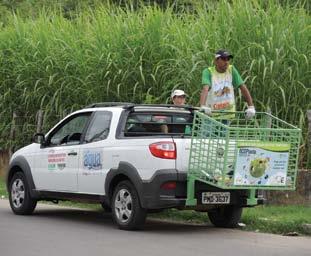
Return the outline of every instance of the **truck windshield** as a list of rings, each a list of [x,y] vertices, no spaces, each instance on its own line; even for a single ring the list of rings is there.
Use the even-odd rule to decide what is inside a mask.
[[[141,136],[166,135],[186,135],[190,136],[191,134],[192,123],[193,117],[191,113],[187,114],[183,113],[131,113],[128,117],[126,122],[125,131],[124,135],[128,137]]]

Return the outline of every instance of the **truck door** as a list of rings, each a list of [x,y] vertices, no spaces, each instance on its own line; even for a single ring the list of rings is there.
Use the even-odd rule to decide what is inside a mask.
[[[38,150],[34,156],[34,165],[33,176],[37,189],[53,191],[57,191],[72,192],[77,191],[77,177],[79,158],[80,157],[79,152],[80,142],[83,131],[86,126],[91,113],[79,113],[66,119],[51,132],[47,139],[46,145]]]
[[[85,134],[84,140],[80,148],[80,153],[81,157],[79,161],[78,183],[79,191],[80,193],[105,194],[105,181],[107,173],[113,166],[113,160],[111,148],[115,140],[109,138],[114,136],[111,133],[110,125],[112,118],[112,113],[109,111],[96,111]]]

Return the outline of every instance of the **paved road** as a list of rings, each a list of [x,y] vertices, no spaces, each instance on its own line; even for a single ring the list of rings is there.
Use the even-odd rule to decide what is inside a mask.
[[[205,225],[192,225],[168,223],[152,220],[148,220],[144,231],[120,231],[112,223],[110,215],[102,212],[67,208],[40,204],[32,216],[17,216],[12,213],[7,200],[0,200],[0,256],[7,256],[46,256],[55,255],[59,256],[68,255],[80,256],[111,255],[129,256],[136,255],[156,256],[173,255],[184,256],[209,255],[213,256],[228,255],[245,255],[250,256],[254,255],[267,256],[272,255],[311,256],[311,238],[305,237],[288,237],[235,230],[218,229]]]

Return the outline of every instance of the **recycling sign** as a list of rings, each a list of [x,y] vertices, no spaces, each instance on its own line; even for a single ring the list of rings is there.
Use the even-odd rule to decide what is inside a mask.
[[[237,155],[235,164],[234,185],[254,186],[285,186],[287,182],[287,175],[289,155],[290,146],[288,143],[272,142],[245,142],[237,142]]]

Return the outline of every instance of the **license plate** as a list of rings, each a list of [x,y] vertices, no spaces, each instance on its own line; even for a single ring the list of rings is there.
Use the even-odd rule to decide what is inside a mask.
[[[202,195],[202,204],[229,204],[230,202],[230,192],[203,192]]]

